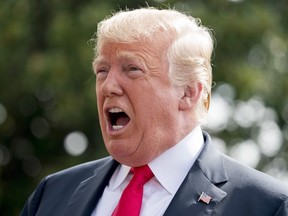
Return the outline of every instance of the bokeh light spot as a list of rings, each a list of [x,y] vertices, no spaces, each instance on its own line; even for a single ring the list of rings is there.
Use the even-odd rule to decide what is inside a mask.
[[[233,158],[251,167],[255,168],[258,164],[260,160],[261,157],[259,149],[256,143],[252,140],[248,140],[239,143],[231,147],[229,155]]]
[[[271,157],[277,154],[279,151],[282,145],[283,141],[283,137],[282,132],[279,127],[275,122],[271,121],[264,121],[266,122],[262,122],[260,126],[260,130],[258,136],[258,143],[260,147],[261,152],[267,156]]]
[[[78,156],[84,153],[84,152],[87,148],[88,144],[88,140],[85,134],[81,132],[77,131],[73,132],[72,132],[65,137],[64,142],[64,147],[67,153],[73,156]]]
[[[234,114],[234,118],[238,125],[242,126],[240,127],[248,128],[255,124],[262,119],[266,111],[265,107],[263,103],[260,99],[252,98],[247,102],[241,101],[237,104]]]
[[[217,93],[216,92],[213,96],[212,94],[211,103],[211,104],[208,116],[208,123],[207,128],[211,130],[212,131],[220,131],[224,130],[227,126],[227,124],[232,114],[233,109],[232,108],[230,104],[221,96]]]

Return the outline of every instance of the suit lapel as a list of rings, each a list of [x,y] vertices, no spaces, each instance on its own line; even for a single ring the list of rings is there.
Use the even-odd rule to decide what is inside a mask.
[[[195,163],[190,170],[188,174],[172,200],[164,215],[166,216],[179,215],[177,216],[188,215],[195,215],[199,216],[206,215],[210,215],[214,211],[216,207],[226,195],[226,192],[222,190],[215,185],[227,182],[228,178],[225,171],[222,159],[222,154],[220,153],[212,146],[210,137],[204,132],[205,146]],[[201,200],[197,201],[203,191],[205,193],[212,198],[208,205]]]
[[[69,216],[72,215],[78,216],[79,215],[83,216],[86,215],[91,215],[95,207],[111,177],[115,170],[118,165],[118,163],[112,159],[111,159],[94,171],[98,175],[94,175],[79,184],[66,208],[65,215]]]

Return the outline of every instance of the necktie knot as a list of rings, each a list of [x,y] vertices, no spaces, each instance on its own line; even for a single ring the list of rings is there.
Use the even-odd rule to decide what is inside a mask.
[[[135,182],[140,185],[142,186],[147,182],[153,177],[153,173],[149,167],[150,166],[146,165],[144,166],[132,168],[132,171],[134,174],[132,179],[131,182]]]
[[[113,216],[139,216],[141,208],[142,203],[143,191],[144,184],[147,182],[154,176],[148,165],[132,168],[132,171],[134,174],[131,180],[127,186],[124,190],[118,204],[115,209],[112,215]]]

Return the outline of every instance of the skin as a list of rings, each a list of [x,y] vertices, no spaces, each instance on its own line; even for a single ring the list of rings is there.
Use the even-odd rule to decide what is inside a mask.
[[[105,145],[111,156],[120,163],[133,167],[141,166],[150,162],[162,153],[176,144],[196,126],[193,116],[193,109],[202,89],[201,85],[185,88],[176,87],[172,85],[168,77],[168,64],[166,56],[167,44],[163,43],[154,44],[145,42],[132,44],[116,43],[107,43],[101,46],[98,56],[93,63],[94,71],[96,75],[96,90],[98,111],[101,129]],[[123,128],[119,130],[112,129],[107,117],[107,110],[114,107],[121,108],[129,116],[130,120],[128,124]]]

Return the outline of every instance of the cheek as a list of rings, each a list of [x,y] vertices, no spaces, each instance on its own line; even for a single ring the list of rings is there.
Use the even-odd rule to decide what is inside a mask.
[[[95,91],[95,93],[97,105],[98,110],[101,110],[103,106],[104,100],[104,96],[101,91],[100,88],[100,86],[96,84]]]
[[[100,126],[102,127],[103,125],[104,127],[105,121],[106,123],[104,114],[103,109],[103,105],[104,101],[102,97],[99,95],[97,95],[96,98],[97,105],[97,109],[99,120]]]
[[[102,109],[101,103],[100,102],[98,98],[97,99],[97,107],[98,115],[101,121],[101,119],[103,114]]]
[[[156,112],[151,114],[147,113],[146,118],[143,118],[143,121],[145,121],[145,127],[143,128],[141,140],[141,144],[139,149],[142,153],[148,157],[148,154],[153,159],[172,146],[176,143],[175,135],[176,131],[176,124],[175,119],[171,112],[167,112],[167,110],[160,109]]]
[[[172,104],[168,102],[170,101],[161,101],[159,98],[158,100],[154,100],[154,104],[150,102],[150,104],[148,108],[146,104],[146,110],[145,115],[141,115],[143,116],[142,121],[144,121],[146,126],[146,129],[151,132],[151,136],[158,132],[163,133],[164,131],[167,135],[167,129],[174,126],[176,123],[177,106]]]
[[[173,97],[168,97],[170,98],[164,97],[166,98],[159,99],[155,105],[157,112],[156,111],[154,115],[152,110],[153,117],[152,118],[153,123],[151,123],[151,127],[155,126],[154,130],[157,131],[157,135],[158,137],[162,137],[164,140],[169,139],[173,140],[174,133],[176,132],[176,129],[178,125],[178,104],[176,98],[174,101]],[[152,131],[152,133],[156,133]]]

